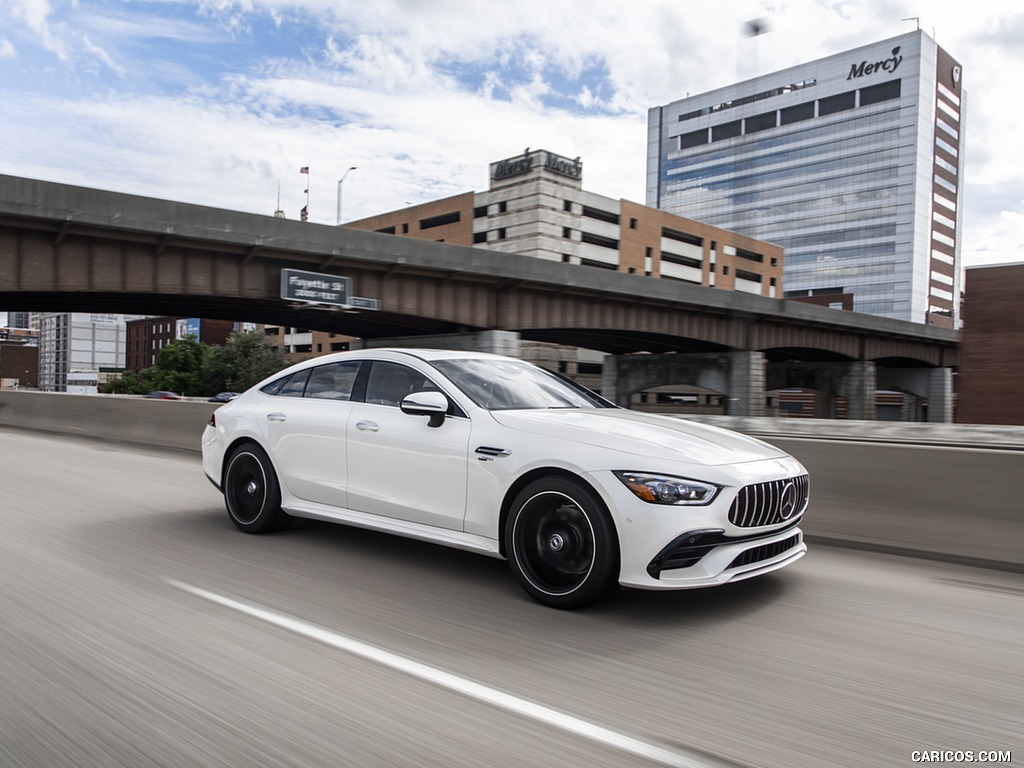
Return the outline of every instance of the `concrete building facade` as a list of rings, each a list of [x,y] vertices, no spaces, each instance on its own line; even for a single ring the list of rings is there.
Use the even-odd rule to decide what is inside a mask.
[[[778,298],[782,298],[783,250],[777,245],[650,207],[585,191],[582,187],[582,164],[579,158],[571,159],[543,150],[525,150],[523,154],[490,164],[490,185],[487,191],[466,193],[349,222],[346,227],[483,248],[583,266],[611,270]]]
[[[917,31],[650,109],[648,122],[647,205],[778,244],[786,249],[785,296],[891,318],[959,328],[962,161],[966,101],[960,64],[923,32]]]
[[[126,323],[145,316],[101,313],[42,313],[40,317],[38,387],[44,391],[95,391],[100,383],[122,371],[125,367]]]

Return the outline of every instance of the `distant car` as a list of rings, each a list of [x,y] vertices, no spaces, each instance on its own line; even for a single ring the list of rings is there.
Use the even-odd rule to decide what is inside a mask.
[[[757,576],[790,565],[807,551],[798,523],[808,506],[809,477],[798,460],[762,441],[711,426],[619,408],[590,391],[527,362],[499,356],[455,351],[379,349],[331,354],[299,363],[271,377],[215,411],[202,437],[203,470],[224,495],[229,518],[242,532],[259,533],[285,528],[296,516],[374,529],[507,559],[516,578],[531,597],[553,607],[574,608],[600,599],[616,586],[655,590],[707,587]]]
[[[173,400],[181,400],[182,396],[174,392],[168,391],[153,391],[148,393],[147,393],[145,397],[150,399]]]
[[[208,399],[208,402],[215,403],[227,403],[239,396],[240,393],[234,392],[222,392]]]

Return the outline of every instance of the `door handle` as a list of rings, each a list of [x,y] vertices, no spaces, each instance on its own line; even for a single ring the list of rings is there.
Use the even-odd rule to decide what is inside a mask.
[[[279,412],[274,412],[266,414],[267,421],[278,422],[282,422],[286,421],[286,414]]]
[[[379,426],[376,422],[368,421],[360,421],[356,423],[356,428],[361,431],[368,432],[376,432],[379,430]]]

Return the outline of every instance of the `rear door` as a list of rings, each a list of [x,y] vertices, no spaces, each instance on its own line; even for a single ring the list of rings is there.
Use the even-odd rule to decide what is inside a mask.
[[[351,393],[361,363],[357,360],[328,364],[299,372],[283,385],[274,397],[268,399],[268,407],[258,417],[280,474],[280,479],[290,493],[300,499],[342,508],[347,507],[346,484],[347,425],[352,408]]]

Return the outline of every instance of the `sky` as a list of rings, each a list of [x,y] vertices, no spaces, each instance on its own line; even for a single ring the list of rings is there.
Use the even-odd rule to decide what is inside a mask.
[[[965,92],[963,265],[1024,262],[1024,101],[1024,5],[1017,0],[976,0],[970,4],[948,0],[776,0],[772,2],[669,0],[294,0],[0,0],[0,173],[267,215],[279,208],[297,220],[309,194],[309,221],[325,224],[351,220],[460,193],[488,189],[488,164],[532,147],[582,159],[584,189],[644,204],[648,108],[912,31],[918,25],[962,64]],[[767,32],[754,38],[743,35],[745,22],[760,18]]]

